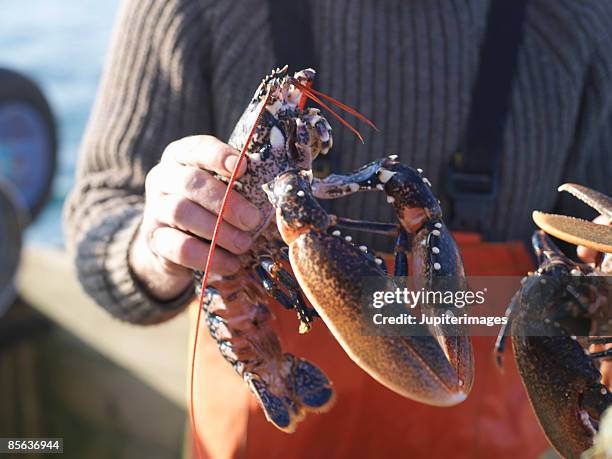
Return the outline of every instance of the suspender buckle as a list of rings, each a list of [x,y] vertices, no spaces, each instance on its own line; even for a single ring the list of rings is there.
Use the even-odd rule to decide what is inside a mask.
[[[445,196],[447,203],[446,210],[448,214],[447,220],[451,229],[465,231],[473,231],[485,235],[487,231],[484,225],[490,221],[498,189],[498,180],[496,174],[476,173],[467,172],[458,170],[451,164],[448,168],[445,180],[446,191]]]

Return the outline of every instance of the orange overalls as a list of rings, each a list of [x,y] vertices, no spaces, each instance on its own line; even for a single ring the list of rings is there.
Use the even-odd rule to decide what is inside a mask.
[[[222,357],[202,321],[198,349],[195,394],[196,416],[202,451],[205,458],[378,458],[535,458],[549,447],[533,413],[511,356],[506,356],[505,373],[501,373],[496,366],[493,356],[494,337],[473,337],[476,371],[473,389],[465,402],[450,408],[432,407],[403,398],[378,383],[351,361],[322,323],[315,324],[311,332],[305,335],[298,335],[295,315],[279,308],[276,312],[276,325],[285,350],[316,363],[333,382],[336,393],[336,403],[328,413],[310,414],[299,424],[295,433],[287,434],[278,430],[268,421],[244,382]],[[522,243],[483,243],[475,234],[455,234],[465,264],[466,272],[469,276],[505,275],[523,276],[533,268],[532,260]]]

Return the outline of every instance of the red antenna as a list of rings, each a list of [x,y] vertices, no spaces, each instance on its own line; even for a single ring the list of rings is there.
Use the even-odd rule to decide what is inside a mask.
[[[311,88],[310,85],[305,85],[294,79],[292,79],[292,84],[302,91],[303,95],[312,100],[327,110],[345,126],[349,128],[364,144],[364,140],[359,131],[352,126],[335,112],[316,95],[320,96],[331,102],[333,104],[353,115],[365,122],[377,131],[379,130],[376,125],[356,110],[349,106],[337,100],[332,97]],[[301,99],[299,105],[301,110],[305,103],[305,99]]]
[[[196,458],[201,457],[200,450],[200,445],[195,416],[194,403],[194,380],[197,344],[199,334],[201,313],[208,279],[212,265],[214,253],[221,224],[223,220],[223,215],[236,179],[237,173],[249,147],[257,127],[267,105],[271,93],[268,91],[254,124],[251,129],[234,168],[224,195],[214,229],[207,260],[203,276],[199,301],[196,323],[194,342],[192,354],[190,384],[190,410],[191,426],[196,447]]]

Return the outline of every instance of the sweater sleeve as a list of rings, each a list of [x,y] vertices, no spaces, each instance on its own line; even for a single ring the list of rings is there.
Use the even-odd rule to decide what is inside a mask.
[[[606,29],[593,51],[591,65],[586,68],[582,102],[575,134],[574,142],[568,156],[562,183],[571,182],[582,184],[612,196],[612,33]],[[578,217],[590,219],[597,215],[592,209],[566,193],[561,193],[557,210],[561,213]],[[612,8],[607,8],[608,17],[612,20]]]
[[[208,83],[203,71],[205,55],[204,15],[198,0],[126,0],[121,8],[111,44],[111,50],[96,100],[81,147],[76,183],[65,205],[64,222],[67,249],[75,261],[78,277],[84,289],[93,299],[117,318],[134,323],[148,324],[161,322],[179,313],[193,296],[191,287],[173,301],[161,302],[149,295],[132,273],[128,264],[128,251],[141,222],[144,199],[144,186],[146,174],[158,161],[166,145],[181,137],[210,131],[211,121],[208,108]]]

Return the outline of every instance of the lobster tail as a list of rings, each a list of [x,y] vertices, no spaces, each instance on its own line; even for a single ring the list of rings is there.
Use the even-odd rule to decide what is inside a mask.
[[[254,374],[246,373],[244,377],[263,410],[266,418],[278,428],[288,433],[295,431],[296,424],[305,416],[303,410],[295,403],[293,399],[285,395],[277,394],[266,381]]]
[[[270,326],[270,321],[273,317],[271,312],[261,299],[260,287],[246,276],[234,278],[229,277],[215,282],[215,287],[208,287],[203,304],[207,325],[212,337],[216,340],[222,355],[245,381],[255,396],[267,419],[280,429],[288,433],[294,432],[299,421],[303,419],[307,412],[323,412],[331,408],[334,396],[330,381],[323,371],[310,362],[284,352],[279,338]]]
[[[334,395],[329,379],[320,369],[310,362],[296,358],[293,354],[285,353],[283,367],[287,368],[289,372],[283,382],[284,387],[269,383],[265,377],[252,373],[245,373],[244,377],[263,410],[266,418],[281,430],[290,433],[294,431],[298,422],[302,420],[306,412],[325,412],[333,405]]]
[[[289,382],[292,391],[306,411],[321,412],[325,412],[333,405],[334,397],[333,389],[329,380],[325,374],[316,366],[307,360],[301,359],[296,359],[292,354],[286,354],[286,358],[293,361],[293,370],[290,375]]]

